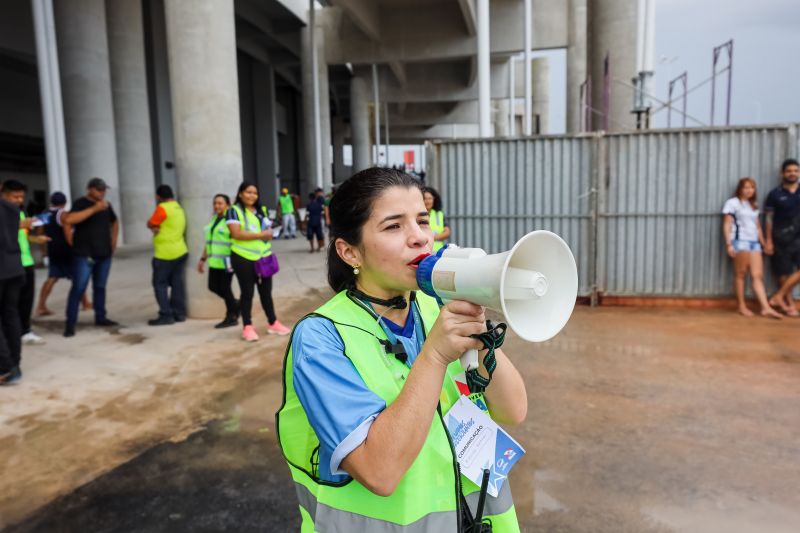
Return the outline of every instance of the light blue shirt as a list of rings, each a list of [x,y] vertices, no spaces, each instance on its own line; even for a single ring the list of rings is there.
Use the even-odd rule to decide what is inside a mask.
[[[322,317],[311,317],[302,321],[296,326],[292,339],[293,367],[293,382],[299,400],[320,442],[318,475],[323,480],[337,482],[347,480],[350,476],[340,468],[341,461],[351,452],[363,443],[375,418],[386,408],[385,401],[368,388],[352,363],[344,354],[344,344],[332,322]],[[414,313],[409,312],[406,324],[402,327],[384,319],[384,323],[404,346],[408,357],[407,365],[411,366],[419,352],[414,323]]]

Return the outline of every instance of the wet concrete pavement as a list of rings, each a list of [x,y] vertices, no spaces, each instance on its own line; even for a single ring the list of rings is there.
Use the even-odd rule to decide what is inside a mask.
[[[505,347],[528,383],[529,413],[526,423],[509,431],[528,451],[510,476],[519,518],[525,531],[570,532],[794,532],[800,530],[800,321],[747,319],[726,311],[581,307],[559,337],[542,345],[527,344],[511,336]],[[296,499],[275,441],[273,415],[281,400],[277,366],[282,358],[283,343],[269,338],[251,353],[225,339],[211,339],[203,362],[188,381],[144,395],[135,381],[113,418],[99,400],[102,390],[85,400],[98,402],[91,414],[72,413],[47,423],[41,414],[28,420],[27,430],[17,440],[0,439],[4,467],[4,487],[14,487],[18,496],[35,499],[22,506],[17,499],[0,496],[0,509],[5,517],[20,517],[8,531],[284,531],[297,529]],[[83,477],[70,473],[56,449],[88,434],[68,430],[68,426],[96,427],[115,419],[114,431],[91,433],[97,441],[82,441],[97,458]],[[283,308],[294,321],[324,299],[320,288],[297,287],[306,297],[283,301]],[[163,420],[136,438],[118,438],[142,421],[131,398],[138,398],[151,417]],[[44,479],[63,485],[61,491],[24,490]],[[50,464],[34,479],[14,465]],[[75,461],[89,459],[73,447]],[[226,356],[211,356],[224,345]],[[130,419],[119,412],[130,410]]]

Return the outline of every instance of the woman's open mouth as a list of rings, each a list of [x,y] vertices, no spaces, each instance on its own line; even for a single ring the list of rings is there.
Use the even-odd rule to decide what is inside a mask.
[[[419,263],[430,255],[429,253],[423,253],[418,256],[408,263],[406,264],[414,269],[418,269]]]

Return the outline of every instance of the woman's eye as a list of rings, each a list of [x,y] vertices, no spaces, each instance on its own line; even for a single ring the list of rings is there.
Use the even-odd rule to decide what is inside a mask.
[[[395,229],[399,229],[400,227],[400,225],[398,224],[393,224],[391,225],[390,225],[385,228],[386,230]]]
[[[421,226],[427,226],[429,225],[429,221],[427,220],[421,220],[417,223]]]

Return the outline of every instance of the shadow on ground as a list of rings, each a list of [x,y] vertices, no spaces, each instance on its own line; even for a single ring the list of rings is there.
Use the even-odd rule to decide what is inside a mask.
[[[239,431],[237,418],[218,422],[178,443],[164,443],[156,446],[129,462],[45,506],[25,521],[6,530],[13,533],[34,532],[83,532],[226,531],[250,532],[263,531],[295,531],[299,529],[299,517],[294,489],[286,466],[272,438],[266,433]]]

